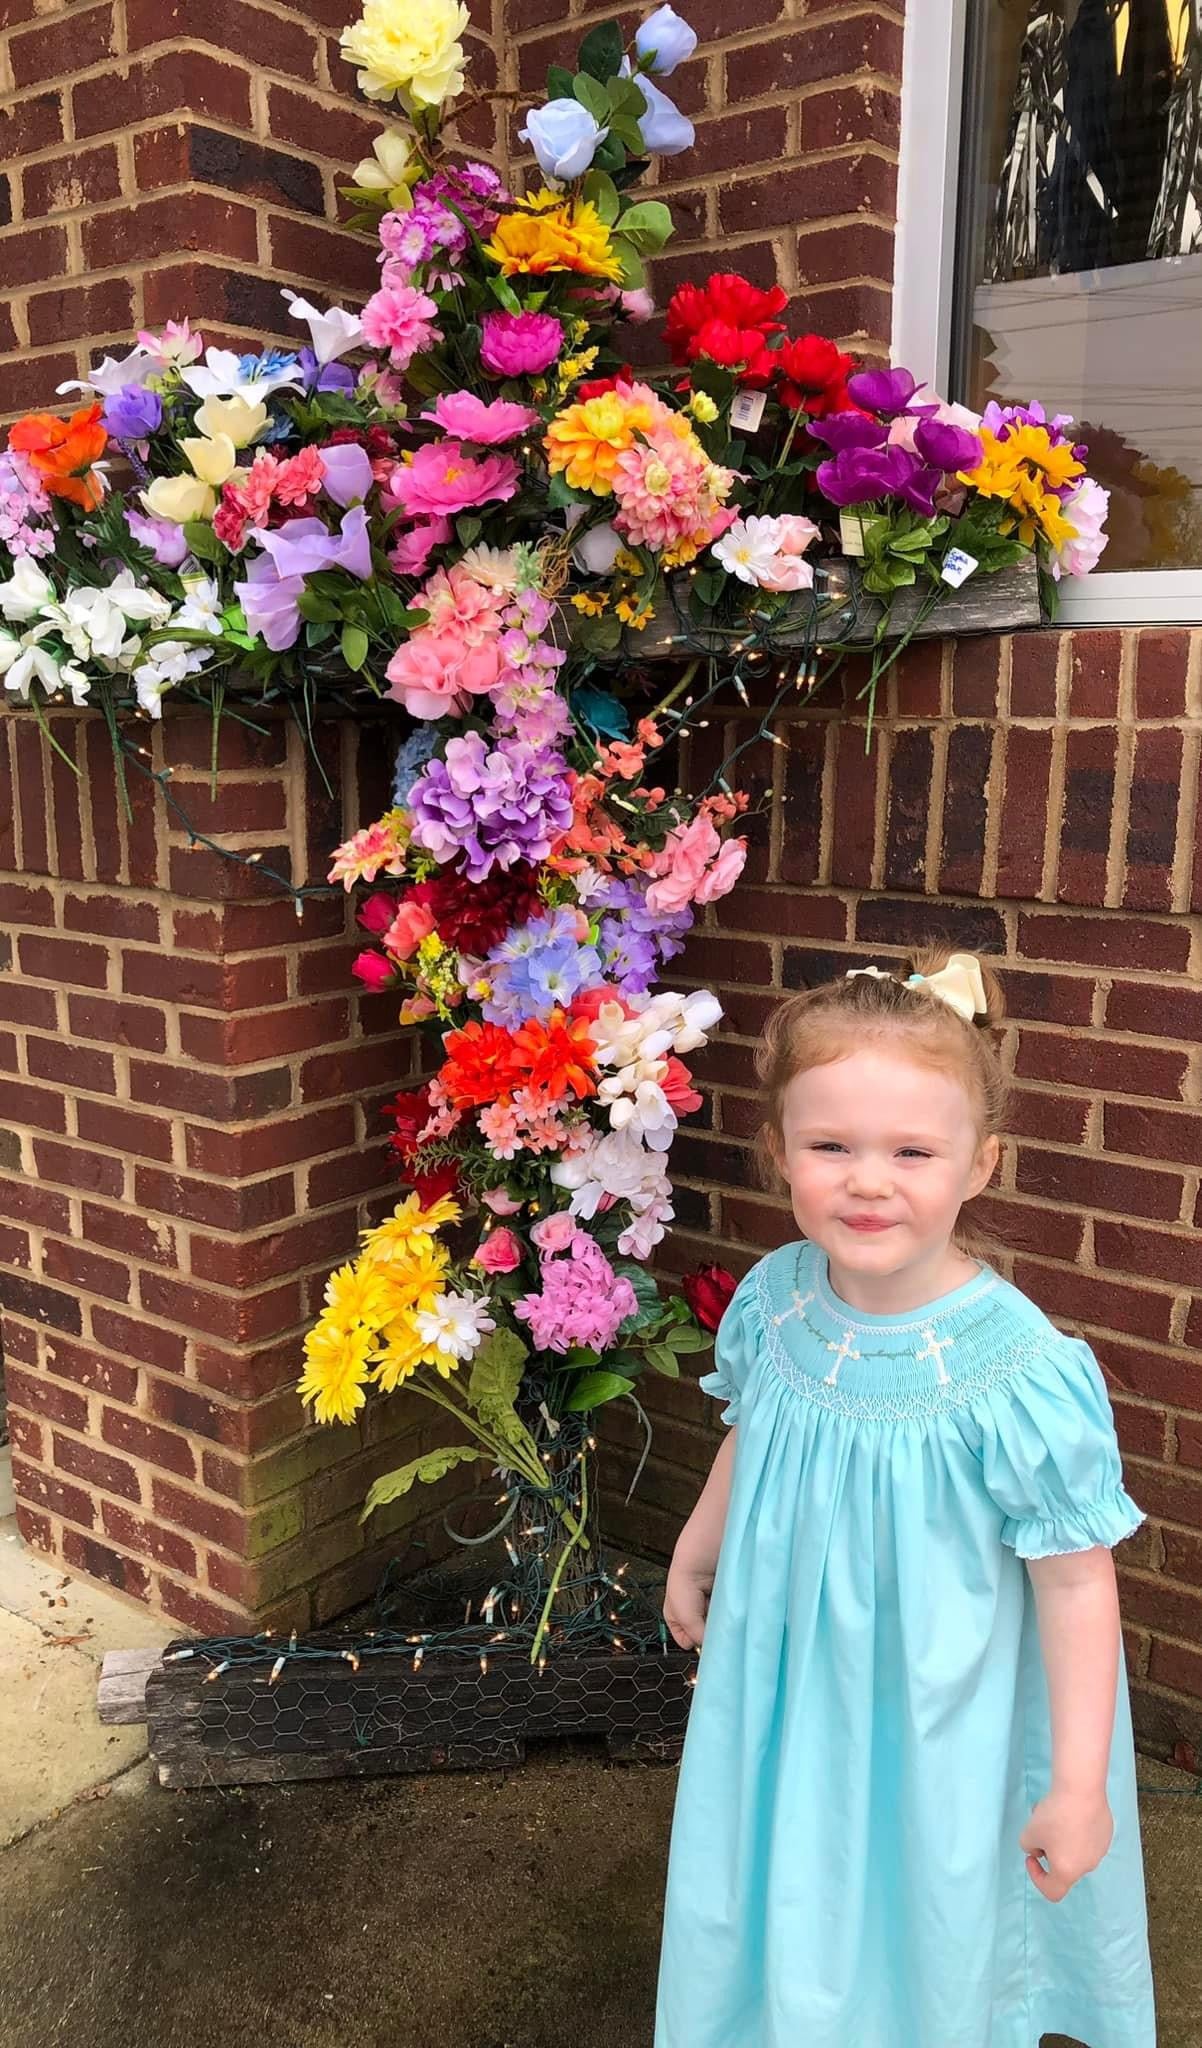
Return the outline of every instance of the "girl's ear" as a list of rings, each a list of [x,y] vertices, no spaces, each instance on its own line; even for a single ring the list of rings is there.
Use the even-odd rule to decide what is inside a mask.
[[[971,1175],[968,1200],[981,1193],[992,1179],[999,1163],[1001,1150],[1000,1141],[996,1134],[990,1133],[982,1140]]]

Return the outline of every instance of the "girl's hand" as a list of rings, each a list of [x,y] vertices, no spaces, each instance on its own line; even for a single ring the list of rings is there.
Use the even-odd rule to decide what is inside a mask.
[[[1104,1793],[1093,1795],[1053,1791],[1035,1807],[1019,1839],[1031,1880],[1044,1897],[1053,1903],[1062,1901],[1077,1881],[1100,1864],[1110,1847],[1114,1831],[1112,1818]]]
[[[690,1565],[674,1558],[667,1577],[663,1612],[666,1625],[675,1642],[683,1649],[699,1648],[704,1637],[710,1595],[714,1580],[714,1571]]]

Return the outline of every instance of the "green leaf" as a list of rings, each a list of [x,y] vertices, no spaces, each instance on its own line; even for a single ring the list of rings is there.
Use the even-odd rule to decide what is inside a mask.
[[[594,154],[593,163],[593,170],[614,174],[615,183],[624,172],[627,161],[627,151],[622,142],[614,133],[611,127],[611,132],[598,147]]]
[[[505,278],[500,276],[491,276],[489,280],[489,288],[503,309],[513,314],[522,311],[522,305],[513,289]]]
[[[619,1325],[618,1334],[626,1338],[660,1319],[663,1307],[655,1277],[640,1266],[620,1261],[614,1264],[614,1272],[628,1280],[636,1297],[637,1310]]]
[[[406,1495],[415,1483],[435,1483],[460,1464],[480,1458],[483,1454],[474,1444],[443,1447],[379,1477],[370,1488],[360,1519],[364,1522],[375,1509],[388,1504]]]
[[[615,116],[628,115],[637,123],[646,111],[646,99],[641,87],[634,78],[615,77],[609,83],[609,98],[611,110]]]
[[[646,200],[638,202],[623,213],[618,224],[621,236],[634,243],[641,252],[652,254],[661,249],[672,234],[673,227],[672,216],[667,206],[659,201]]]
[[[666,1377],[679,1378],[680,1368],[675,1352],[666,1344],[648,1344],[645,1348],[646,1362],[652,1369]]]
[[[455,529],[458,541],[463,548],[469,548],[477,541],[483,529],[483,521],[478,515],[466,514],[456,518]]]
[[[227,551],[216,536],[210,523],[203,520],[195,520],[184,523],[183,533],[190,552],[199,560],[221,564],[227,557]]]
[[[713,1341],[713,1335],[688,1324],[679,1324],[672,1327],[666,1334],[665,1341],[677,1354],[690,1354],[705,1351],[711,1348]]]
[[[599,1406],[630,1391],[634,1384],[633,1380],[608,1371],[598,1371],[584,1375],[578,1383],[567,1404],[567,1413],[580,1413]]]
[[[524,1342],[512,1331],[498,1329],[485,1338],[473,1357],[468,1389],[468,1401],[483,1417],[486,1409],[497,1407],[512,1409],[520,1386],[528,1349]]]
[[[547,493],[547,502],[553,509],[561,509],[574,504],[593,505],[595,502],[591,493],[576,490],[566,483],[563,472],[558,472],[549,482]]]
[[[550,100],[573,98],[573,74],[563,66],[553,64],[548,67],[547,76],[547,95]]]
[[[589,171],[585,177],[582,190],[584,199],[595,207],[605,225],[612,225],[618,217],[621,203],[619,192],[612,179],[603,171],[594,169]]]
[[[577,74],[573,81],[573,96],[586,110],[601,127],[607,124],[610,111],[608,95],[603,87],[594,77],[582,72]]]
[[[303,617],[311,621],[334,623],[338,621],[341,615],[338,606],[312,588],[307,587],[300,592],[297,599],[298,609]]]
[[[343,626],[341,638],[341,651],[343,660],[348,668],[354,671],[362,669],[367,657],[369,646],[368,635],[361,627],[348,623]]]
[[[571,1347],[566,1356],[566,1366],[574,1370],[590,1370],[598,1364],[601,1354],[591,1347],[585,1346]]]
[[[637,120],[624,113],[612,117],[610,123],[610,135],[607,139],[606,147],[615,140],[633,155],[639,154],[643,150],[642,133]],[[602,153],[598,152],[593,161],[600,163]],[[615,168],[607,163],[602,168]]]
[[[622,265],[622,283],[627,290],[640,288],[646,283],[646,272],[640,255],[633,245],[625,241],[619,236],[613,236],[612,246]]]
[[[624,51],[622,31],[616,19],[597,24],[584,38],[577,53],[580,68],[594,79],[605,82],[619,74]]]

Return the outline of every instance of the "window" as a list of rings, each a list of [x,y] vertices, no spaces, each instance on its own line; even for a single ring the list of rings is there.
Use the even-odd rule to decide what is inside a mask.
[[[948,395],[974,407],[1035,397],[1077,421],[1090,449],[1090,470],[1111,492],[1108,548],[1094,577],[1064,590],[1063,616],[1076,622],[1202,619],[1202,0],[919,0],[908,10],[894,330],[894,354]]]

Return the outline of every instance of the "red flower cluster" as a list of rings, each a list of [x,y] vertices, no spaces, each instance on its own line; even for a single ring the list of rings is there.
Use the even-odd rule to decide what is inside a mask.
[[[448,945],[465,954],[478,957],[488,953],[513,927],[523,925],[541,908],[535,871],[527,862],[519,862],[506,872],[497,872],[476,883],[449,869],[409,890],[405,900],[424,906],[433,918],[438,936]]]
[[[446,1062],[439,1074],[440,1087],[447,1101],[459,1110],[510,1101],[519,1088],[531,1102],[550,1108],[570,1095],[580,1099],[596,1094],[594,1046],[587,1020],[568,1016],[562,1009],[554,1009],[547,1021],[528,1020],[515,1033],[488,1021],[474,1021],[445,1035]]]
[[[779,381],[777,396],[780,404],[789,411],[803,410],[812,417],[821,418],[831,413],[856,409],[847,389],[847,379],[855,367],[855,358],[839,350],[835,343],[823,337],[811,334],[784,343],[773,358]]]
[[[664,336],[676,363],[691,363],[702,357],[735,371],[741,385],[766,387],[775,375],[776,357],[767,344],[768,337],[783,332],[783,323],[775,317],[788,306],[787,295],[779,285],[763,291],[736,273],[714,273],[702,288],[686,282],[672,297],[665,317]]]
[[[693,1273],[683,1277],[681,1284],[685,1298],[701,1326],[713,1332],[717,1331],[737,1286],[735,1276],[718,1264],[702,1265]]]
[[[618,371],[610,375],[597,378],[580,383],[576,388],[574,401],[582,403],[590,399],[604,395],[613,390],[619,383],[630,384],[635,381],[636,374],[634,368],[629,364],[623,364]]]
[[[390,1139],[390,1147],[402,1165],[404,1182],[418,1194],[425,1206],[443,1195],[457,1195],[461,1186],[458,1166],[452,1160],[423,1171],[420,1167],[421,1149],[417,1144],[418,1133],[425,1127],[433,1112],[430,1097],[430,1085],[427,1081],[418,1089],[402,1092],[384,1108],[383,1114],[392,1120],[395,1127]]]

